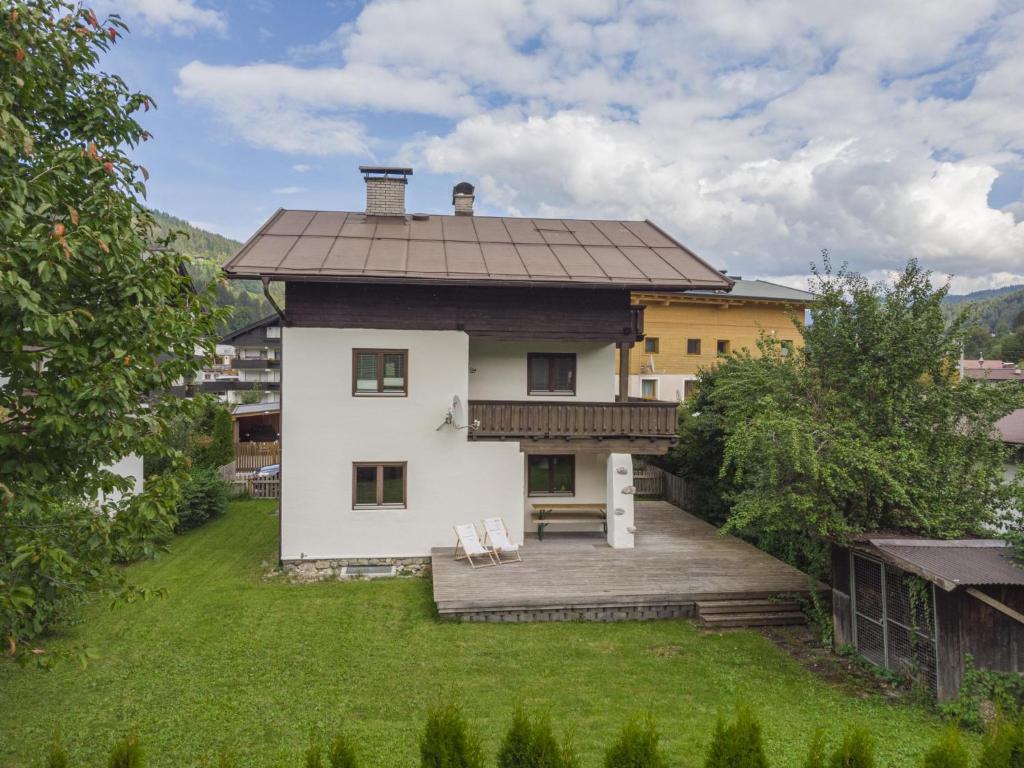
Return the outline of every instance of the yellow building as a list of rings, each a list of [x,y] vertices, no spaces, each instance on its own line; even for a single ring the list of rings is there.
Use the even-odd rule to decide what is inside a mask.
[[[794,317],[802,326],[806,310],[814,299],[814,294],[764,281],[733,278],[736,284],[730,293],[703,291],[668,294],[633,293],[633,302],[646,306],[644,322],[646,338],[634,346],[630,353],[629,396],[649,399],[680,400],[689,394],[699,369],[714,364],[719,356],[746,348],[756,353],[756,342],[762,332],[773,335],[785,344],[797,346],[802,343],[801,333],[793,324]]]

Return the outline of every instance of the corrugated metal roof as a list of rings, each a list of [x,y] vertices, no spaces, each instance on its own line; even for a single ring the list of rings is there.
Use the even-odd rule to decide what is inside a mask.
[[[424,283],[439,281],[469,284],[560,284],[584,287],[610,286],[642,290],[730,289],[731,281],[649,221],[566,220],[417,214],[403,217],[380,217],[348,212],[278,210],[224,267],[231,278],[307,279],[364,282],[387,280]]]
[[[1009,414],[996,422],[996,427],[999,431],[1004,442],[1019,445],[1024,445],[1024,409],[1018,409]]]
[[[1024,569],[1017,565],[1012,556],[1012,550],[1005,541],[988,539],[965,540],[895,539],[873,538],[869,541],[881,555],[895,565],[936,583],[948,591],[960,586],[1006,585],[1024,586]]]
[[[262,403],[240,404],[236,405],[232,411],[232,415],[237,416],[245,416],[257,414],[271,414],[280,412],[280,402],[270,402],[268,403]]]
[[[797,304],[811,304],[817,299],[817,295],[810,292],[792,288],[767,281],[758,279],[746,279],[735,277],[729,277],[733,282],[733,288],[727,293],[711,290],[695,290],[686,292],[686,296],[703,297],[720,297],[730,299],[743,299],[765,301],[787,302]]]

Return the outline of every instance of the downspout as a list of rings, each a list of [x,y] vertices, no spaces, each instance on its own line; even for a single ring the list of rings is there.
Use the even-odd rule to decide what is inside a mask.
[[[284,426],[283,392],[284,376],[284,335],[283,330],[287,323],[287,319],[284,311],[277,303],[269,291],[270,279],[262,275],[261,280],[264,295],[280,318],[282,328],[281,339],[280,367],[279,398],[279,439],[281,443],[281,449],[279,459],[278,531],[278,565],[281,566],[283,561],[283,502],[284,480],[284,448],[283,444]]]

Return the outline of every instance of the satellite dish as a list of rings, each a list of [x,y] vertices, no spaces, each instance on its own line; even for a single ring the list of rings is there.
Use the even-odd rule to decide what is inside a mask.
[[[472,424],[466,424],[466,419],[465,410],[460,397],[457,394],[452,397],[452,402],[441,424],[437,428],[437,432],[445,427],[450,426],[457,430],[463,429],[476,430],[479,426],[479,421],[475,419]]]

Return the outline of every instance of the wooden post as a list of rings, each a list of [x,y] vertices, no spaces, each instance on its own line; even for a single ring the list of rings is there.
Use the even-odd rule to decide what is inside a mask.
[[[622,342],[618,344],[619,350],[619,386],[618,401],[623,402],[628,401],[629,381],[629,351],[633,344],[626,342]]]

